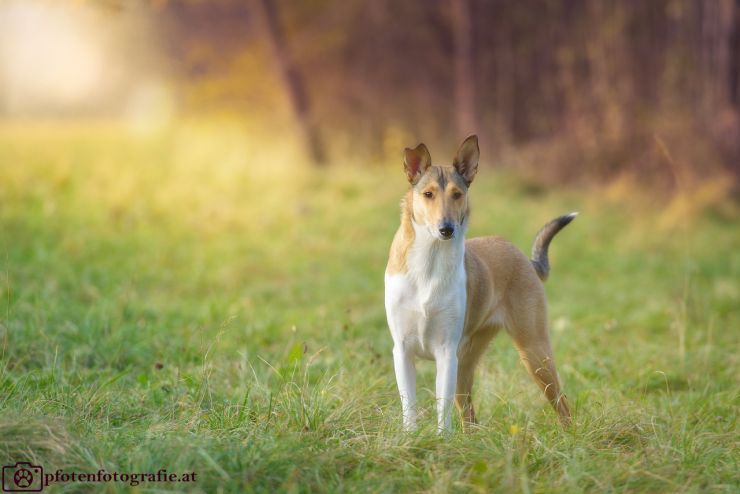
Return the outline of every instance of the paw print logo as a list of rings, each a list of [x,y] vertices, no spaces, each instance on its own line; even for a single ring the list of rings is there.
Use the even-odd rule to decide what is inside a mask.
[[[16,486],[22,488],[26,488],[30,486],[33,482],[33,475],[31,471],[25,468],[21,468],[16,471],[13,477]]]

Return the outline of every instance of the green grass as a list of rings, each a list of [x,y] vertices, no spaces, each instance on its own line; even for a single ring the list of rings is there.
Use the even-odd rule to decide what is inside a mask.
[[[740,325],[740,231],[736,214],[709,209],[689,224],[658,206],[647,208],[630,195],[574,191],[540,192],[484,165],[473,187],[472,235],[504,234],[527,252],[536,228],[555,215],[577,209],[583,214],[552,244],[552,276],[547,284],[553,340],[561,377],[575,413],[575,425],[565,432],[521,366],[506,334],[495,340],[478,371],[474,397],[481,424],[473,433],[435,434],[432,363],[420,362],[421,431],[403,434],[383,304],[383,273],[389,243],[398,221],[398,202],[405,188],[401,165],[347,167],[314,172],[296,164],[288,150],[230,127],[184,126],[153,137],[131,136],[116,126],[0,126],[0,464],[32,460],[49,471],[84,472],[197,472],[196,484],[143,483],[138,491],[255,492],[736,492],[740,488],[738,439],[738,345]],[[54,491],[128,491],[128,483],[81,484],[58,484]]]

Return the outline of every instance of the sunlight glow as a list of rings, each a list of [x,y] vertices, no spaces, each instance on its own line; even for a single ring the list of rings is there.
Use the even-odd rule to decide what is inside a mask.
[[[64,2],[9,1],[0,3],[0,82],[4,87],[2,95],[7,110],[14,112],[43,109],[64,109],[82,106],[88,97],[95,92],[102,77],[103,55],[90,19],[90,13],[80,6],[72,6]]]

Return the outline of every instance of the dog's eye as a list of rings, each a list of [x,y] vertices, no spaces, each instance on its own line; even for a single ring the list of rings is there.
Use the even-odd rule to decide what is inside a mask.
[[[462,197],[462,193],[458,191],[457,191],[452,194],[453,199],[460,199]]]
[[[424,197],[428,198],[432,198],[433,197],[433,193],[431,191],[427,191],[423,193]]]

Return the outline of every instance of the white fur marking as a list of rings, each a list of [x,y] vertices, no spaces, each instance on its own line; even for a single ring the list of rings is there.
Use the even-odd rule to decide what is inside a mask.
[[[451,405],[455,395],[457,370],[457,353],[462,335],[466,306],[466,276],[464,264],[464,227],[459,230],[453,239],[445,241],[439,240],[425,227],[414,223],[415,237],[407,256],[407,273],[385,275],[385,302],[388,322],[394,342],[394,366],[403,408],[404,426],[407,430],[415,428],[416,420],[415,404],[416,400],[414,359],[418,357],[435,360],[437,364],[436,394],[439,430],[451,429]]]

